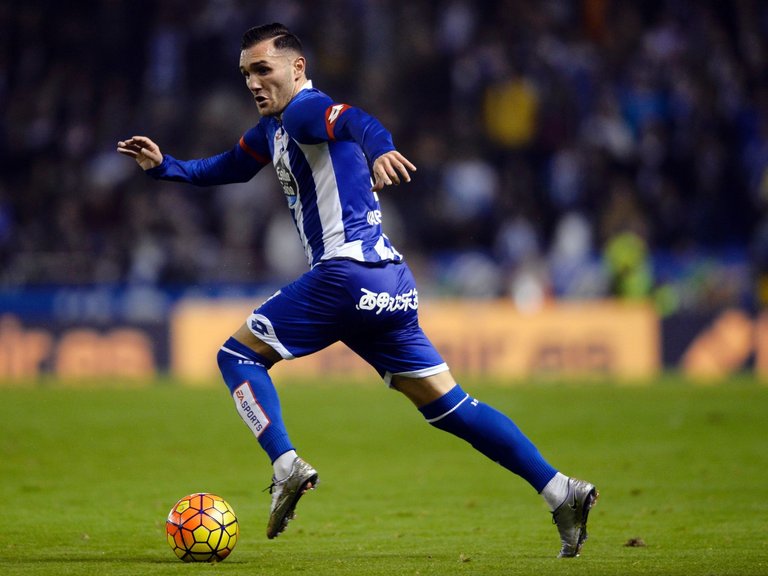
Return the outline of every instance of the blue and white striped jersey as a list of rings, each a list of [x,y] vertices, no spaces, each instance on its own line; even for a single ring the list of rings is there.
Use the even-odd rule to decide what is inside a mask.
[[[400,262],[402,258],[382,231],[380,205],[376,194],[371,191],[370,163],[382,154],[395,149],[391,136],[378,120],[358,108],[333,102],[327,95],[313,88],[310,80],[288,105],[280,117],[262,117],[258,124],[247,131],[231,150],[210,158],[182,161],[165,154],[161,165],[146,172],[157,179],[187,182],[198,185],[211,185],[248,181],[263,167],[271,162],[274,166],[302,242],[310,268],[324,260],[341,258],[364,262]]]

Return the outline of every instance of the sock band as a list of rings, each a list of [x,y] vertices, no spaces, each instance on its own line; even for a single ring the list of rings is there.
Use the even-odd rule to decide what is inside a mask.
[[[425,420],[431,424],[440,420],[447,416],[457,409],[469,398],[469,394],[465,394],[464,398],[459,401],[455,406],[446,412],[434,418],[429,418]]]
[[[238,358],[252,361],[268,370],[272,367],[274,363],[269,361],[249,347],[231,337],[221,346],[221,350]]]
[[[458,384],[453,388],[441,397],[419,408],[419,410],[429,423],[437,422],[452,412],[459,408],[460,405],[470,397]]]

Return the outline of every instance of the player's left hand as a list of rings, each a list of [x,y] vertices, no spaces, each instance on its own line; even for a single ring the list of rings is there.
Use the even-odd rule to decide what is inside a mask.
[[[376,159],[373,164],[373,169],[374,183],[371,191],[378,192],[388,185],[399,185],[402,181],[409,182],[411,179],[409,171],[417,171],[416,167],[410,161],[397,151],[393,150],[383,154]]]

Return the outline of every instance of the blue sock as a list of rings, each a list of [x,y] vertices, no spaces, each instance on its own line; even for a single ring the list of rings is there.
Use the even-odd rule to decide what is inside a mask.
[[[418,409],[431,425],[465,440],[484,455],[525,479],[540,493],[557,472],[542,456],[533,444],[508,417],[491,407],[472,398],[457,385],[440,398]]]
[[[238,413],[254,435],[273,463],[281,454],[294,449],[283,423],[279,399],[273,383],[268,373],[272,363],[233,338],[229,338],[218,352],[217,359],[223,378],[233,397]]]

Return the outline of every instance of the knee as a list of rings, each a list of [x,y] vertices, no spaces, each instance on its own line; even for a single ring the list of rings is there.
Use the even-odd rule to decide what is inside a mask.
[[[274,362],[268,358],[262,355],[231,337],[222,345],[217,354],[217,362],[220,369],[225,366],[233,364],[259,366],[267,370],[271,368]]]
[[[391,383],[392,387],[403,394],[418,408],[420,408],[437,400],[442,397],[458,385],[448,370],[434,375],[421,378],[411,378],[399,376],[393,376]]]
[[[232,368],[243,363],[244,360],[253,362],[253,361],[245,352],[244,347],[232,338],[229,338],[218,350],[216,358],[219,369],[223,372],[228,367]]]
[[[219,348],[216,358],[219,369],[222,370],[227,361],[230,361],[235,358],[229,353],[224,351],[223,348]]]

